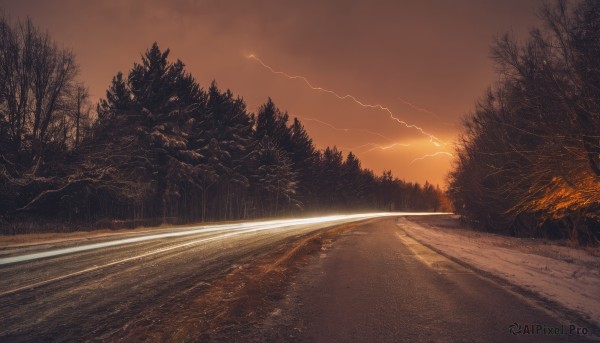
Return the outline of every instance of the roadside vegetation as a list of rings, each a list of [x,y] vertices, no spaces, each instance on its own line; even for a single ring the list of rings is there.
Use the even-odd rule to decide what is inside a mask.
[[[27,231],[148,225],[256,218],[319,212],[412,210],[427,211],[449,210],[449,204],[440,188],[427,183],[423,185],[402,181],[387,171],[378,176],[361,166],[359,159],[351,152],[344,154],[335,147],[317,149],[300,121],[279,109],[270,98],[254,114],[248,111],[245,101],[228,90],[222,92],[215,81],[204,90],[186,70],[183,62],[169,60],[170,50],[163,50],[155,43],[127,73],[116,73],[106,92],[106,97],[96,105],[92,103],[85,86],[77,79],[78,69],[73,52],[63,49],[30,21],[16,22],[0,18],[0,233],[15,233]]]
[[[574,242],[597,244],[600,237],[600,1],[587,0],[578,2],[559,1],[540,10],[543,26],[532,30],[528,39],[521,43],[509,34],[499,37],[493,45],[492,54],[498,70],[498,81],[479,101],[474,112],[464,119],[464,130],[457,147],[455,169],[449,174],[449,194],[457,212],[474,225],[489,231],[519,235],[570,239]]]

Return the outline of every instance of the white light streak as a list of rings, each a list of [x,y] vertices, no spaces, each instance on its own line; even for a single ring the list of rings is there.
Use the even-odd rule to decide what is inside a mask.
[[[370,143],[373,147],[365,151],[360,152],[361,155],[371,152],[375,150],[386,150],[391,149],[395,147],[409,147],[410,145],[411,144],[401,143],[395,143],[385,146],[373,143]]]
[[[370,108],[382,110],[389,114],[389,117],[393,120],[407,128],[411,128],[430,138],[430,142],[437,146],[444,143],[444,142],[439,139],[435,136],[427,132],[419,126],[412,124],[410,124],[396,117],[389,108],[380,104],[368,104],[349,94],[341,95],[334,91],[317,86],[314,86],[306,77],[297,75],[291,75],[284,72],[275,70],[253,54],[249,54],[246,58],[254,60],[274,74],[281,75],[292,80],[301,80],[310,88],[314,90],[330,94],[341,100],[345,100],[350,99],[355,103],[365,108]]]
[[[420,112],[426,113],[434,116],[439,119],[440,119],[439,115],[434,112],[429,110],[415,105],[399,97],[396,98],[406,105]]]
[[[393,139],[382,134],[381,133],[366,129],[341,128],[339,128],[330,123],[318,119],[301,116],[295,116],[301,119],[307,121],[313,121],[321,124],[331,128],[332,129],[337,131],[349,133],[350,132],[362,132],[366,133],[386,139],[390,141],[393,141]]]
[[[448,157],[453,157],[454,155],[448,152],[438,152],[431,154],[427,154],[423,156],[414,159],[408,164],[411,165],[417,161],[423,160],[427,158],[435,157],[441,155],[450,156]]]
[[[341,215],[300,219],[263,221],[205,226],[198,226],[191,229],[180,230],[172,232],[134,237],[98,243],[90,244],[23,255],[0,258],[0,265],[3,265],[33,260],[92,250],[147,241],[161,239],[184,236],[217,231],[223,231],[228,233],[228,237],[232,232],[238,234],[266,230],[275,229],[292,226],[297,226],[311,224],[326,223],[338,221],[349,221],[389,215],[385,213],[371,213],[369,214]]]

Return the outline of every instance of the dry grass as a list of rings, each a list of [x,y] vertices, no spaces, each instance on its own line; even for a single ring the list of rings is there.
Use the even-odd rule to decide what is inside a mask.
[[[533,211],[541,211],[548,213],[554,217],[560,217],[570,213],[576,213],[586,208],[600,203],[600,183],[597,177],[588,171],[582,171],[578,173],[571,175],[570,181],[564,178],[555,177],[541,196],[531,202],[527,209]]]

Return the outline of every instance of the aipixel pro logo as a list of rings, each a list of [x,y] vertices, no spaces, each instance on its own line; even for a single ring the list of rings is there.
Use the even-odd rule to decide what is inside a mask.
[[[521,325],[515,322],[509,326],[509,332],[513,335],[588,335],[589,329],[585,327],[581,327],[571,324],[567,326],[563,325],[557,326],[548,326],[541,324],[527,324]]]

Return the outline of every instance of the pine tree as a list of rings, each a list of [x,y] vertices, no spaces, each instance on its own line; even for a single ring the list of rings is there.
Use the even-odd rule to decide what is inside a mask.
[[[295,118],[290,129],[291,133],[290,142],[290,158],[294,167],[298,174],[298,193],[297,198],[302,204],[304,208],[310,208],[312,199],[314,198],[316,192],[315,187],[315,182],[317,177],[316,172],[318,157],[314,146],[312,140],[309,136],[304,127],[297,118]]]
[[[97,110],[99,123],[112,119],[106,117],[116,113],[123,113],[130,109],[132,105],[132,95],[123,78],[123,72],[118,72],[116,76],[112,80],[111,84],[106,92],[106,99],[100,99]]]
[[[289,210],[293,206],[297,205],[293,195],[296,193],[296,174],[293,169],[292,163],[285,153],[269,137],[264,136],[256,148],[256,152],[254,155],[253,162],[255,169],[255,173],[252,177],[252,183],[256,209],[263,215],[274,215],[284,210]]]
[[[319,191],[318,195],[320,207],[326,206],[327,207],[331,206],[332,209],[337,209],[342,207],[342,196],[341,194],[343,186],[340,179],[342,172],[343,156],[341,151],[338,151],[337,147],[334,146],[333,148],[327,147],[322,153],[320,157],[317,182]]]
[[[342,184],[342,194],[345,205],[348,209],[357,209],[361,207],[361,204],[365,202],[366,191],[365,186],[362,181],[364,180],[361,174],[363,173],[359,159],[351,152],[349,152],[342,166],[342,174],[340,175]]]
[[[287,125],[289,117],[288,113],[283,113],[278,109],[270,98],[269,98],[267,102],[259,108],[256,123],[256,133],[255,135],[258,141],[260,141],[267,136],[279,147],[285,151],[291,152],[291,132]]]
[[[161,214],[163,219],[169,217],[176,217],[187,207],[186,194],[199,185],[194,165],[199,159],[198,151],[191,149],[188,141],[190,124],[194,120],[201,120],[204,110],[206,97],[191,75],[185,72],[183,63],[179,61],[172,63],[168,61],[169,50],[162,52],[155,42],[152,47],[143,55],[141,64],[136,63],[128,75],[127,82],[118,73],[107,93],[107,99],[102,101],[99,108],[102,115],[97,131],[97,137],[106,139],[112,147],[119,151],[126,143],[136,148],[124,163],[123,168],[133,175],[143,170],[143,174],[150,177],[151,193],[145,200],[147,211]],[[118,137],[111,133],[118,130]]]
[[[207,109],[208,113],[207,119],[208,135],[216,140],[223,152],[221,162],[222,166],[218,186],[214,191],[215,195],[215,209],[217,217],[226,219],[242,215],[245,199],[245,195],[249,186],[249,181],[247,176],[249,162],[254,143],[253,139],[252,120],[246,111],[246,107],[242,99],[234,97],[231,91],[220,92],[214,80],[208,91]]]

